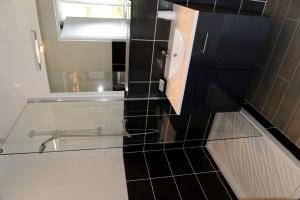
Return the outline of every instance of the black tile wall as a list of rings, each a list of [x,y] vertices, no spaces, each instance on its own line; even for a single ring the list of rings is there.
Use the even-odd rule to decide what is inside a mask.
[[[160,10],[171,10],[173,5],[165,1],[149,0],[132,0],[132,7],[131,31],[130,42],[130,59],[128,92],[126,97],[131,98],[166,98],[165,94],[161,93],[158,88],[159,84],[159,79],[164,76],[164,71],[165,59],[160,52],[168,48],[168,43],[170,24],[169,20],[160,19],[156,19],[157,8]],[[128,130],[132,137],[124,139],[127,151],[132,151],[140,149],[142,145],[144,150],[151,150],[201,146],[206,145],[208,134],[215,114],[192,115],[188,114],[184,114],[177,116],[172,108],[170,112],[170,105],[168,101],[164,99],[165,105],[159,101],[147,100],[137,102],[126,102],[124,113],[128,120],[128,125],[134,129],[144,129],[143,131],[139,130]],[[172,2],[203,11],[215,12],[226,12],[246,14],[254,14],[261,15],[264,8],[264,1],[256,1],[244,0],[242,5],[242,0],[188,0],[172,0]],[[156,130],[151,134],[151,129]],[[136,117],[129,119],[132,116]]]
[[[130,52],[129,58],[130,62],[129,83],[138,81],[149,82],[150,78],[151,65],[152,61],[153,43],[153,41],[136,41],[132,40],[130,43]]]
[[[131,15],[130,34],[130,38],[133,39],[146,39],[153,40],[154,36],[155,24],[156,21],[157,3],[158,0],[132,0],[131,3]]]
[[[300,77],[300,69],[299,65],[300,59],[299,53],[300,49],[300,30],[299,26],[300,18],[300,4],[298,0],[272,1],[267,1],[267,2],[263,15],[272,16],[272,24],[270,34],[266,43],[266,46],[259,62],[258,72],[254,78],[247,96],[247,102],[253,106],[264,117],[275,126],[296,145],[300,148],[300,137],[299,126],[294,125],[300,123],[300,119],[297,117],[298,107],[300,100],[300,87],[299,83]]]

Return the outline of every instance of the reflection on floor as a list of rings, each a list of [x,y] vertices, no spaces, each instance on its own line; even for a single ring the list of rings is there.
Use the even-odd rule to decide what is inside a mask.
[[[166,150],[124,153],[124,160],[129,200],[166,200],[168,199],[177,200],[222,199],[237,199],[218,168],[206,149],[207,148],[197,148],[176,149]]]

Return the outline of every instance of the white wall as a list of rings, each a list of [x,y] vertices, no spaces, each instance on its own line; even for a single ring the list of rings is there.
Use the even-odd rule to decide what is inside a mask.
[[[1,69],[0,78],[0,138],[3,138],[7,136],[10,128],[18,115],[23,108],[28,97],[33,96],[47,95],[49,92],[46,70],[42,67],[42,71],[37,71],[35,66],[30,31],[35,30],[39,33],[39,29],[35,10],[35,4],[34,0],[0,0],[0,71]]]

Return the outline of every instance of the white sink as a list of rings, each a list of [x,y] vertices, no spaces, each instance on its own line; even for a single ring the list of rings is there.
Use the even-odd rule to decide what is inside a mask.
[[[170,64],[169,67],[169,71],[167,77],[168,79],[172,79],[175,78],[178,72],[178,70],[182,64],[184,57],[185,50],[184,39],[182,34],[178,28],[175,28],[173,42],[171,52],[169,59]]]

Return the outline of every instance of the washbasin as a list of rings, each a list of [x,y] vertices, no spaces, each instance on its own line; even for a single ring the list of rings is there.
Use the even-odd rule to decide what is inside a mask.
[[[171,53],[169,57],[170,61],[169,59],[170,66],[169,64],[169,71],[167,77],[169,80],[175,78],[183,61],[185,54],[185,47],[183,34],[181,32],[178,28],[175,28],[173,40],[172,44]]]

